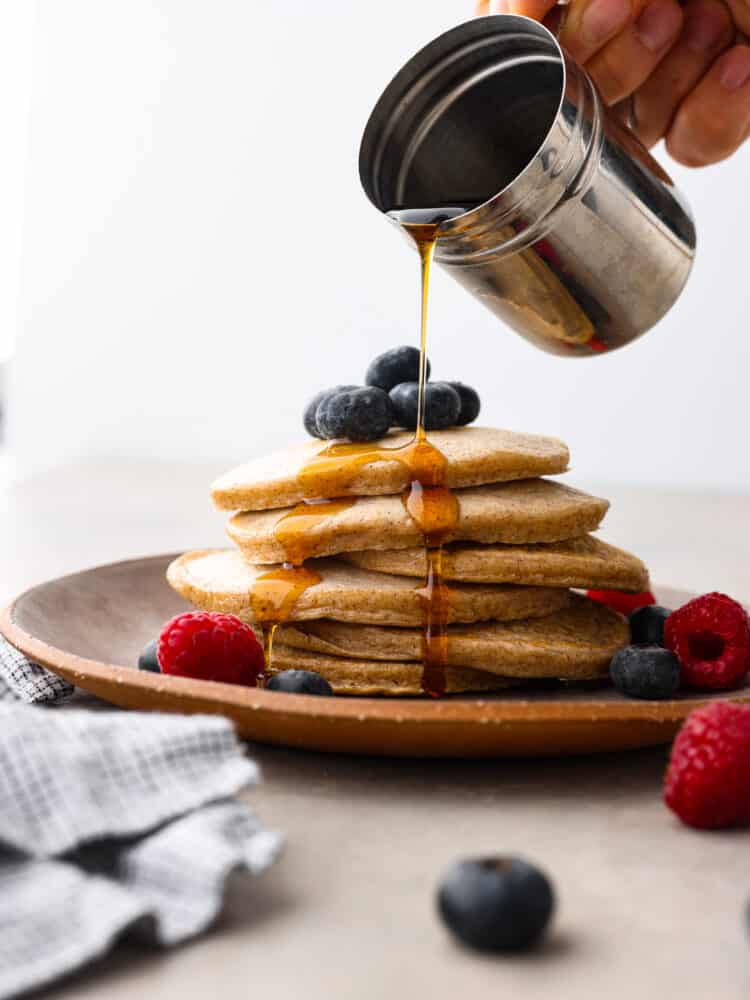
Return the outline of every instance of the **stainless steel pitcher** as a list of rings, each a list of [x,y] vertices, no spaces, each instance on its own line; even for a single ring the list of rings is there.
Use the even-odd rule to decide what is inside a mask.
[[[435,260],[518,333],[551,353],[585,356],[617,348],[637,338],[661,319],[680,295],[694,260],[696,236],[690,212],[666,173],[625,126],[603,104],[589,76],[564,53],[553,34],[537,22],[515,15],[490,15],[465,22],[432,41],[405,65],[385,90],[367,123],[360,150],[360,177],[368,197],[381,212],[461,204],[468,211],[441,224]]]

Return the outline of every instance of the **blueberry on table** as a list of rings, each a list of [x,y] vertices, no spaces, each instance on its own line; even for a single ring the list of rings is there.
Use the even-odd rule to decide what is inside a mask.
[[[327,680],[316,672],[299,669],[289,669],[273,675],[267,683],[266,688],[278,692],[313,695],[332,696],[334,692]]]
[[[373,441],[383,437],[393,424],[393,406],[387,393],[377,387],[364,387],[339,392],[328,396],[318,407],[317,422],[319,430],[324,437],[329,439],[346,438],[354,442],[362,442]]]
[[[660,700],[672,697],[680,687],[680,665],[676,656],[668,650],[656,645],[632,645],[619,650],[612,659],[610,667],[610,677],[615,688],[628,697],[642,699]]]
[[[475,421],[479,414],[481,406],[479,395],[472,387],[459,382],[449,382],[448,384],[458,393],[460,401],[460,409],[456,424],[459,426],[465,426]]]
[[[492,858],[461,860],[452,866],[441,881],[438,892],[438,907],[444,923],[464,943],[481,951],[500,952],[519,951],[535,945],[541,938],[553,913],[555,902],[553,889],[547,877],[535,866],[519,858]]]
[[[631,640],[633,644],[657,645],[664,646],[664,629],[666,621],[672,612],[664,607],[656,605],[648,605],[634,611],[629,617],[631,632]]]
[[[303,416],[303,420],[305,429],[309,435],[320,439],[324,439],[324,435],[319,431],[317,420],[317,413],[320,406],[330,396],[340,392],[347,391],[357,388],[357,386],[351,385],[339,385],[319,391],[309,402],[305,408]]]
[[[418,381],[419,377],[420,351],[412,346],[404,345],[392,349],[376,357],[368,367],[365,378],[365,384],[372,386],[376,386],[387,392],[400,383]],[[430,374],[430,364],[428,359],[426,367],[426,375],[429,380]]]
[[[426,430],[439,430],[448,428],[456,425],[461,407],[461,400],[456,390],[449,383],[436,382],[425,384],[425,410],[424,425]],[[393,404],[395,425],[409,429],[415,429],[417,424],[418,401],[419,387],[417,382],[404,382],[391,389],[390,397]]]
[[[160,673],[161,671],[157,656],[158,639],[154,639],[147,643],[138,658],[138,669],[146,671]]]

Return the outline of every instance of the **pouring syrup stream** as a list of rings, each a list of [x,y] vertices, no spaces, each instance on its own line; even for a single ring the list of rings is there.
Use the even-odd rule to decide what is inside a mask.
[[[419,382],[417,420],[411,467],[412,482],[403,499],[405,507],[419,527],[423,535],[427,567],[426,579],[419,593],[422,610],[422,691],[434,697],[445,694],[448,653],[448,624],[450,613],[450,591],[444,581],[442,569],[442,545],[458,521],[458,502],[447,485],[447,461],[440,451],[428,441],[425,428],[427,373],[427,347],[430,275],[441,222],[465,212],[463,207],[420,210],[404,210],[390,213],[415,243],[420,256],[421,270],[421,314]]]
[[[320,576],[303,564],[309,555],[310,532],[322,521],[356,503],[356,499],[316,500],[323,493],[334,496],[347,492],[361,465],[384,460],[398,461],[408,469],[409,483],[402,497],[403,505],[422,532],[427,560],[427,575],[419,594],[422,611],[422,691],[437,698],[445,692],[450,604],[450,592],[442,576],[442,544],[458,522],[458,502],[447,485],[447,461],[440,451],[427,440],[425,425],[428,311],[431,266],[441,223],[466,212],[467,206],[397,211],[389,213],[416,245],[421,261],[421,314],[419,382],[417,424],[413,441],[399,448],[344,442],[330,442],[298,471],[298,481],[307,500],[281,517],[273,532],[285,555],[284,564],[256,577],[250,596],[255,619],[263,630],[266,671],[257,680],[262,687],[272,666],[273,641],[279,625],[288,619],[303,592],[320,581]]]

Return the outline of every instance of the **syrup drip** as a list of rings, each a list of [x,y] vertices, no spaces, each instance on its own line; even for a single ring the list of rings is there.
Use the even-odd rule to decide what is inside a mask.
[[[295,566],[290,563],[285,563],[280,567],[275,568],[257,577],[253,584],[250,596],[254,617],[261,627],[263,637],[265,669],[257,679],[257,686],[264,687],[272,664],[273,644],[276,633],[280,625],[287,621],[301,595],[305,590],[321,581],[319,574],[302,566]]]
[[[356,501],[355,497],[332,500],[303,501],[281,518],[274,528],[274,537],[283,549],[285,562],[300,568],[311,555],[311,544],[315,527],[328,518],[351,507]]]
[[[422,662],[423,666],[422,683],[422,691],[438,698],[446,692],[446,669],[448,657],[448,624],[451,602],[450,591],[443,578],[442,571],[443,550],[441,545],[426,549],[428,567],[425,585],[418,592],[422,609],[423,624],[422,637]]]
[[[285,560],[282,566],[268,571],[257,577],[253,584],[250,596],[254,617],[261,627],[263,636],[265,671],[258,677],[258,686],[263,686],[272,665],[273,643],[278,627],[288,620],[300,596],[310,587],[322,581],[320,575],[304,566],[304,562],[309,557],[313,528],[327,518],[354,504],[354,499],[301,503],[278,521],[274,529],[274,536],[283,549]]]
[[[441,223],[465,212],[470,206],[412,210],[400,210],[389,213],[415,243],[421,259],[421,339],[417,425],[413,441],[397,449],[359,443],[330,442],[298,472],[298,482],[306,499],[277,523],[274,533],[288,561],[256,579],[251,596],[254,613],[263,628],[266,671],[270,669],[274,636],[280,624],[288,619],[303,591],[320,581],[319,575],[303,566],[310,553],[310,532],[320,521],[352,505],[356,499],[318,501],[320,495],[337,496],[351,492],[361,466],[381,461],[396,461],[407,469],[408,486],[401,500],[423,535],[427,561],[426,583],[418,591],[422,608],[422,691],[439,698],[446,690],[445,672],[447,663],[450,592],[442,576],[442,545],[458,521],[458,503],[447,484],[447,461],[440,451],[427,440],[424,425],[425,406],[427,325],[430,270]]]

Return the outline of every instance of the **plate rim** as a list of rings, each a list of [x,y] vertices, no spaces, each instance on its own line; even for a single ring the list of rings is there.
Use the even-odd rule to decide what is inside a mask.
[[[35,584],[18,594],[0,613],[0,632],[10,644],[35,661],[84,690],[89,678],[150,692],[156,698],[165,693],[239,709],[262,710],[281,716],[365,724],[376,720],[380,724],[427,723],[435,726],[460,724],[534,726],[546,721],[574,725],[582,721],[583,715],[588,723],[613,722],[643,722],[668,725],[683,721],[690,712],[713,700],[720,694],[729,701],[750,702],[750,690],[721,692],[664,700],[601,700],[489,699],[467,693],[459,698],[429,699],[417,696],[405,698],[361,696],[341,696],[329,698],[298,694],[280,693],[218,682],[150,673],[131,666],[107,663],[82,657],[35,637],[15,622],[13,613],[23,600],[40,588],[88,573],[150,561],[167,561],[175,557],[175,553],[161,553],[98,564]]]

